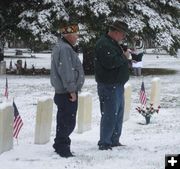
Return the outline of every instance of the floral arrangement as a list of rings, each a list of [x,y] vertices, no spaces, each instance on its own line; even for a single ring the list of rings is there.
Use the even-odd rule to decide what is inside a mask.
[[[150,106],[145,106],[139,107],[139,105],[136,109],[142,116],[146,117],[150,117],[155,113],[159,113],[160,106],[159,105],[157,109],[154,108],[152,103],[151,102]]]

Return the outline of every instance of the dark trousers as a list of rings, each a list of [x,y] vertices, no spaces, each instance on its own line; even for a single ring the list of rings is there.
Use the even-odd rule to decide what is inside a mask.
[[[0,62],[4,60],[4,56],[3,53],[0,53]]]
[[[143,53],[138,53],[140,54],[131,54],[132,58],[132,60],[139,62],[142,61]]]
[[[75,127],[76,121],[77,103],[78,103],[77,100],[75,102],[71,102],[69,99],[69,95],[67,94],[55,94],[54,99],[54,101],[57,106],[58,111],[57,112],[56,123],[57,121],[56,130],[56,136],[54,140],[54,144],[53,146],[56,152],[68,152],[70,151],[70,147],[71,141],[69,137],[70,135],[73,131]]]

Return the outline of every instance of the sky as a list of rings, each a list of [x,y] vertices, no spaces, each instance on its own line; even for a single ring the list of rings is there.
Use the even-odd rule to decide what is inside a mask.
[[[145,125],[145,118],[134,109],[140,105],[139,98],[139,93],[142,81],[142,77],[131,76],[128,82],[132,85],[131,107],[129,120],[123,123],[123,132],[120,141],[127,146],[125,146],[106,151],[99,151],[97,144],[99,137],[99,128],[100,114],[96,83],[94,77],[95,76],[87,76],[83,87],[82,92],[90,92],[92,95],[93,104],[92,113],[92,119],[91,130],[85,132],[81,134],[77,133],[77,127],[71,135],[72,143],[71,148],[76,157],[70,158],[62,158],[55,153],[52,147],[55,131],[56,106],[53,104],[53,117],[50,141],[47,144],[41,145],[34,144],[35,122],[37,104],[38,100],[47,97],[53,98],[54,92],[53,88],[51,86],[49,76],[33,76],[7,75],[9,84],[9,94],[10,98],[8,102],[12,103],[13,97],[14,99],[20,114],[23,120],[24,124],[20,132],[18,142],[14,139],[14,147],[9,151],[0,154],[0,169],[7,169],[62,169],[120,169],[165,169],[165,154],[176,154],[180,153],[180,77],[180,59],[167,55],[145,54],[143,57],[143,64],[145,68],[165,68],[177,70],[177,74],[171,75],[152,75],[144,76],[144,83],[148,101],[150,96],[151,84],[152,79],[156,77],[160,77],[161,86],[160,93],[161,97],[160,102],[161,108],[159,114],[153,114],[150,125]],[[43,67],[50,68],[50,54],[36,54],[36,58],[26,58],[26,62],[29,67],[33,64],[40,68]],[[5,75],[0,75],[0,105],[7,100],[3,96],[5,86]],[[9,65],[10,58],[5,58],[7,65]],[[13,60],[13,66],[16,62],[17,58]]]

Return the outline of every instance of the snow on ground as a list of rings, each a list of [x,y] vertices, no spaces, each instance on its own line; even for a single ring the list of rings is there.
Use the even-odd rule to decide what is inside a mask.
[[[138,123],[145,123],[144,118],[136,112],[135,108],[139,105],[139,92],[142,78],[140,77],[131,76],[129,81],[132,85],[132,105],[130,119],[124,123],[123,129],[123,133],[120,141],[128,146],[115,148],[111,151],[98,151],[97,142],[99,138],[99,125],[100,115],[98,98],[96,88],[96,83],[93,76],[86,76],[86,80],[82,91],[92,93],[93,99],[92,126],[92,130],[86,132],[82,134],[78,134],[75,130],[71,136],[72,142],[72,150],[76,156],[72,158],[65,159],[60,157],[53,151],[52,146],[55,133],[55,125],[56,109],[55,104],[53,110],[53,122],[50,142],[44,145],[38,145],[34,144],[35,117],[37,102],[39,98],[46,97],[53,97],[54,92],[49,80],[49,76],[20,76],[8,75],[10,101],[14,97],[15,101],[23,120],[24,125],[20,133],[18,143],[14,139],[14,148],[11,150],[0,155],[0,168],[3,169],[73,169],[120,169],[165,169],[165,154],[173,154],[180,153],[180,75],[180,72],[174,75],[152,76],[145,76],[144,79],[145,87],[148,99],[149,99],[152,77],[159,77],[161,80],[161,108],[159,114],[154,114],[149,125],[142,125]],[[158,59],[156,55],[145,55],[143,59],[144,67],[159,68],[168,68],[180,71],[180,59],[174,58],[167,55],[159,55]],[[35,64],[35,67],[41,68],[43,67],[50,68],[50,58],[49,54],[38,54],[36,58],[26,59],[28,65]],[[0,102],[5,100],[3,96],[5,85],[5,76],[0,75]],[[10,59],[6,57],[7,65]],[[13,62],[17,62],[14,58]]]

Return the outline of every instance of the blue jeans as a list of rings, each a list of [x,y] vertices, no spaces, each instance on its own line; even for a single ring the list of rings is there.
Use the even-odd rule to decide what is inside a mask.
[[[108,84],[98,83],[98,93],[99,97],[101,114],[100,131],[100,139],[98,143],[98,145],[108,145],[117,144],[121,135],[123,119],[124,111],[124,85],[120,84],[111,85]]]

